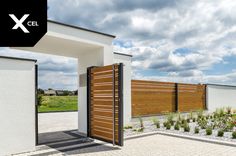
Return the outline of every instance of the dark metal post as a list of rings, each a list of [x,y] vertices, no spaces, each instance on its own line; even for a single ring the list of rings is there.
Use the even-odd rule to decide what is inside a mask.
[[[91,69],[94,67],[91,67],[87,68],[87,137],[91,137],[91,124],[90,120],[91,116],[89,115],[91,115],[90,111],[91,113],[91,107],[90,109],[91,105]]]
[[[120,63],[118,67],[118,94],[119,100],[118,98],[119,102],[118,100],[119,106],[119,116],[118,114],[119,118],[119,130],[118,134],[119,138],[119,143],[117,143],[121,146],[123,146],[123,136],[124,138],[123,133],[123,63]]]
[[[115,87],[115,82],[116,84],[115,77],[116,76],[115,73],[116,75],[115,68],[116,65],[112,65],[112,91],[113,97],[112,106],[113,120],[113,147],[115,144],[115,104],[116,100]]]
[[[178,102],[179,104],[178,97],[178,83],[175,83],[175,111],[178,112],[179,111],[178,108]]]
[[[35,65],[35,144],[38,145],[38,65]]]
[[[208,110],[207,99],[208,94],[207,93],[207,85],[204,85],[205,97],[204,101],[205,103],[205,110]]]

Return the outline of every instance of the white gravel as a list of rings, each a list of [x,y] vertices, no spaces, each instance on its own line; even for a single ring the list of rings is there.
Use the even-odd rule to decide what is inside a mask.
[[[159,125],[161,126],[160,128],[156,128],[156,127],[151,120],[147,120],[143,121],[144,125],[144,131],[142,132],[134,131],[134,129],[138,129],[140,128],[140,124],[138,121],[132,122],[133,123],[129,126],[132,126],[132,129],[125,129],[124,132],[125,137],[144,133],[159,131],[165,131],[171,133],[186,135],[191,136],[195,136],[207,138],[212,139],[220,140],[225,141],[229,141],[236,142],[236,139],[232,139],[232,132],[224,132],[224,136],[222,137],[218,137],[217,134],[218,130],[216,129],[213,130],[213,134],[211,135],[206,135],[206,130],[200,128],[200,130],[198,134],[196,134],[194,133],[194,129],[197,124],[196,122],[190,122],[189,124],[190,128],[190,132],[184,132],[183,128],[180,127],[180,130],[174,130],[174,126],[172,126],[170,130],[167,130],[162,124],[164,120],[163,117],[160,117],[159,120],[161,124]],[[236,127],[234,127],[234,130],[236,130]]]

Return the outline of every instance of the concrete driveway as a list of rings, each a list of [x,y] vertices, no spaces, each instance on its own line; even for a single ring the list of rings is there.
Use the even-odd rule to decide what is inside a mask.
[[[69,155],[99,156],[181,156],[185,155],[190,156],[231,156],[235,155],[236,151],[236,147],[227,146],[191,140],[166,136],[156,134],[156,135],[149,136],[128,140],[125,141],[125,145],[121,148],[112,146],[103,142],[94,141],[87,139],[80,138],[77,140],[70,140],[65,142],[61,142],[51,143],[50,145],[41,147],[38,151],[27,153],[22,154],[21,156],[41,156],[56,155],[60,156]]]
[[[45,133],[59,131],[64,131],[78,129],[78,112],[61,112],[57,113],[39,113],[38,116],[38,123],[39,133]]]

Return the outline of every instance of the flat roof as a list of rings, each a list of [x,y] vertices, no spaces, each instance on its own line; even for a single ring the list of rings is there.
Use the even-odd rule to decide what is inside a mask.
[[[73,25],[63,23],[51,20],[49,20],[47,21],[53,23],[58,24],[64,26],[70,27],[73,28],[82,30],[90,32],[95,33],[106,36],[110,37],[115,38],[116,36],[109,34],[104,33],[102,32],[96,31],[81,27]]]
[[[38,61],[34,59],[22,58],[16,57],[4,56],[0,56],[0,58],[7,59],[18,60],[23,61],[27,61],[36,62]]]
[[[133,55],[123,53],[115,52],[114,53],[114,54],[126,56],[131,57],[133,57]]]

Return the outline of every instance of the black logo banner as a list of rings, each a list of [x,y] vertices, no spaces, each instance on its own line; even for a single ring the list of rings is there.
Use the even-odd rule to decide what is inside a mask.
[[[47,0],[5,0],[7,1],[2,1],[0,5],[0,46],[3,47],[31,47],[33,46],[46,34],[47,30]]]

